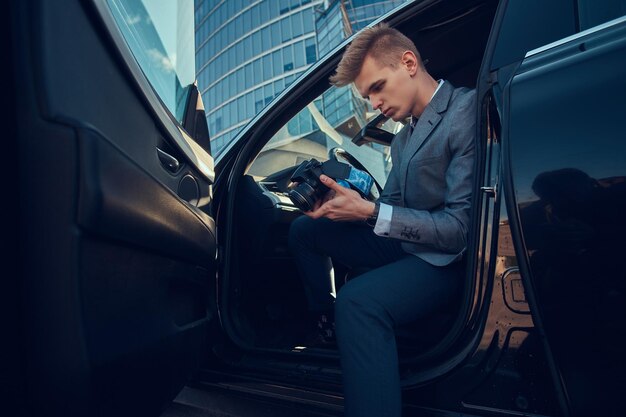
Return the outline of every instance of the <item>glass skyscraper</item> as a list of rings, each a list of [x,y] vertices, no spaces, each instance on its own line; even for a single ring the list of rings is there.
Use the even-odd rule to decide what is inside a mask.
[[[343,0],[195,0],[196,73],[199,87],[204,100],[214,156],[218,154],[250,119],[322,55],[328,52],[353,32],[359,29],[403,1],[391,1]],[[327,97],[320,105],[342,107],[347,99],[352,105],[358,105],[353,97]],[[330,122],[334,125],[341,122],[343,113],[338,112]],[[312,122],[305,120],[298,129],[305,129]]]
[[[198,83],[205,105],[214,154],[218,154],[243,126],[301,73],[317,60],[315,40],[315,16],[313,8],[320,4],[322,0],[262,0],[258,1],[238,0],[195,0],[196,47],[196,67]]]

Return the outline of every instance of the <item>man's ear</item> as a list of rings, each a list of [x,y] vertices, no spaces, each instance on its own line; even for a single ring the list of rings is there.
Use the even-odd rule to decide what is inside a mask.
[[[416,55],[411,51],[406,50],[403,54],[401,60],[401,62],[403,66],[409,73],[412,76],[416,74],[418,68],[417,59]]]

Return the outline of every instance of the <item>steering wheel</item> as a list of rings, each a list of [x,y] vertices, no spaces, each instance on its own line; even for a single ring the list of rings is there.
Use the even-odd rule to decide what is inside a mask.
[[[372,177],[375,187],[371,188],[368,196],[366,200],[373,201],[377,200],[380,196],[382,192],[382,188],[373,176],[369,172],[366,167],[361,164],[356,158],[347,151],[338,147],[336,147],[329,150],[328,155],[330,159],[340,162],[346,163],[354,168],[365,172]]]

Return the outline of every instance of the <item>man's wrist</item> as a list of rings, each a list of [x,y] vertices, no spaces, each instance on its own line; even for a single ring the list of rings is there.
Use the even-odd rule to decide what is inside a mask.
[[[377,221],[380,208],[380,203],[376,202],[374,205],[373,212],[369,215],[365,221],[369,226],[374,227],[375,227]]]

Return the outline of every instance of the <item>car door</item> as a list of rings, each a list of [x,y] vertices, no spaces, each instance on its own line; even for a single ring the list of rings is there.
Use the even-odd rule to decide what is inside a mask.
[[[216,316],[215,297],[216,246],[215,224],[211,216],[213,165],[202,103],[194,83],[193,1],[66,0],[61,2],[11,2],[12,63],[15,84],[16,148],[21,266],[19,277],[19,353],[14,370],[16,401],[32,415],[156,415],[173,398],[206,354]]]
[[[626,200],[624,127],[622,121],[626,106],[622,97],[626,87],[623,69],[626,55],[626,6],[623,1],[579,2],[502,2],[499,13],[500,25],[494,32],[482,79],[496,98],[502,129],[503,157],[503,192],[520,270],[535,324],[541,331],[555,386],[559,394],[562,414],[577,416],[600,415],[620,415],[620,393],[624,393],[625,347],[622,341],[626,329],[625,292],[626,277],[621,258],[624,252],[623,232],[626,224],[623,215]],[[539,16],[540,22],[531,24]]]

